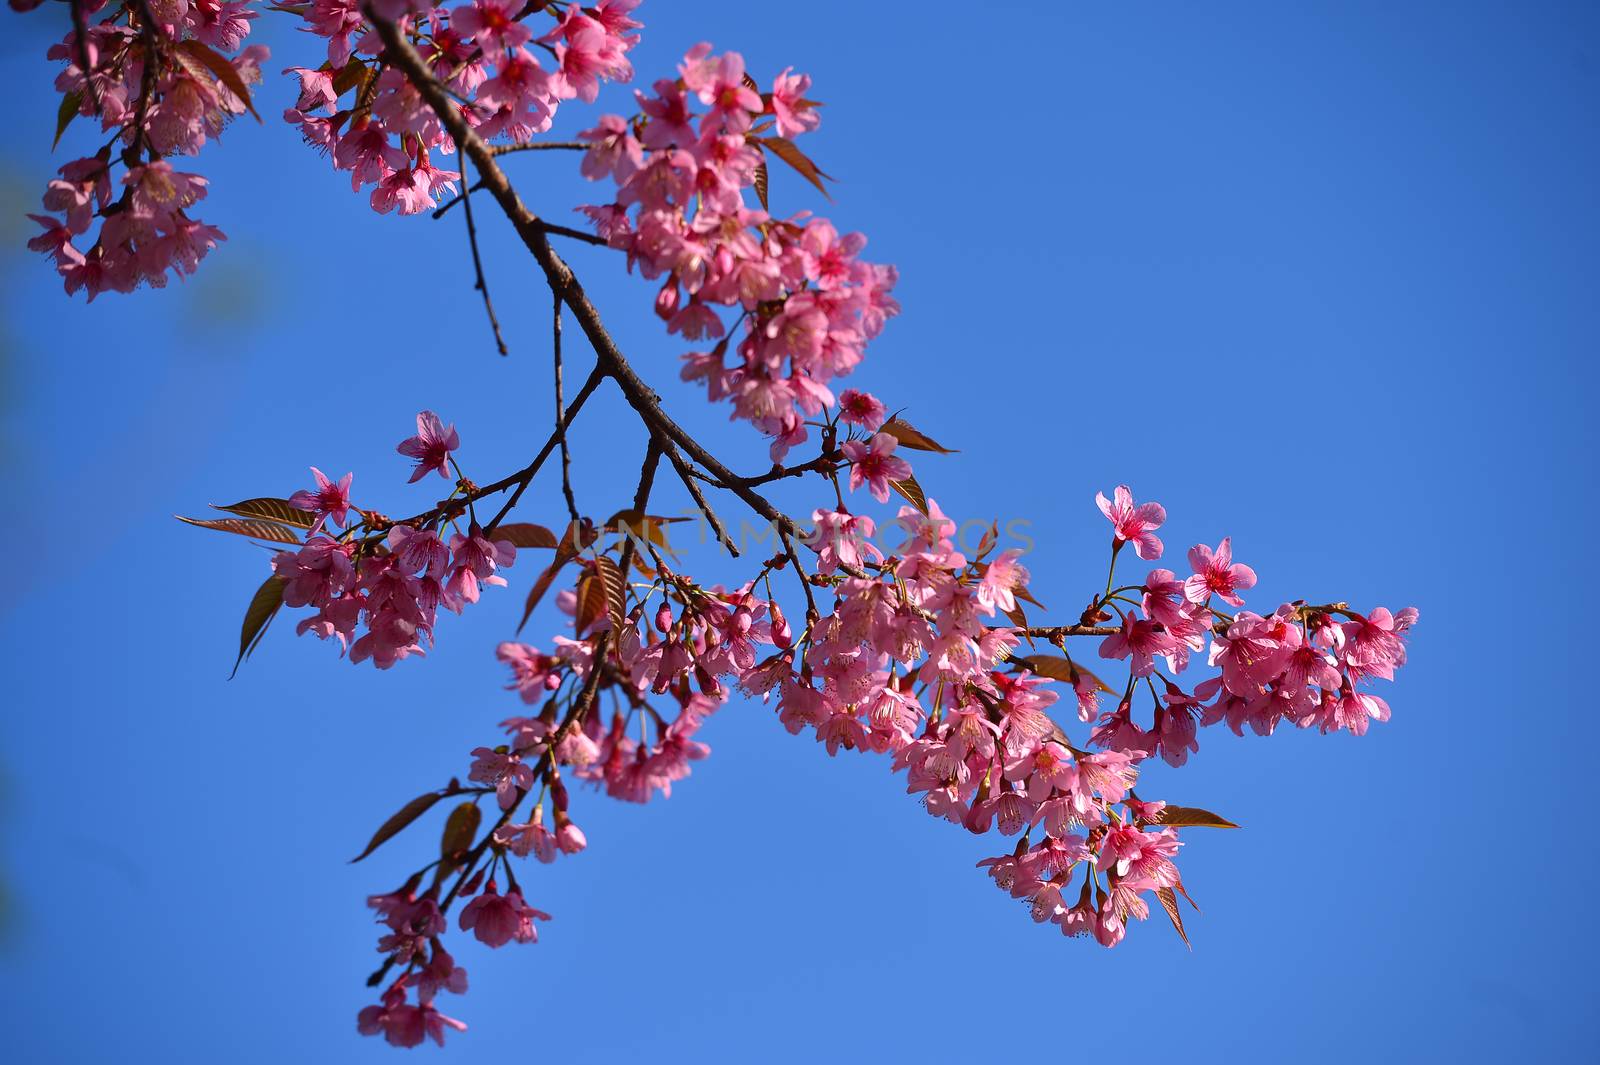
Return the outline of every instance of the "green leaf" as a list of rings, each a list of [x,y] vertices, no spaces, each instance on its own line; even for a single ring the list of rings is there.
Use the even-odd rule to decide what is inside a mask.
[[[260,586],[253,596],[242,623],[239,653],[229,679],[236,674],[239,667],[250,655],[263,637],[268,625],[282,605],[285,580],[273,574]]]
[[[73,90],[63,95],[58,111],[55,135],[52,144],[52,152],[58,144],[66,128],[79,113],[81,107],[83,95],[81,90]]]
[[[261,123],[261,117],[254,108],[249,91],[237,70],[228,59],[197,39],[191,38],[178,43],[177,48],[204,66],[237,97],[241,100],[249,112]]]
[[[441,793],[436,791],[426,793],[417,797],[409,802],[384,822],[373,835],[363,851],[351,861],[352,864],[360,861],[369,855],[381,845],[404,829],[445,796]]]
[[[258,518],[308,529],[315,523],[316,515],[312,512],[296,508],[285,499],[270,497],[259,497],[241,501],[230,505],[212,505],[213,509],[251,518]]]
[[[1194,827],[1239,828],[1237,824],[1211,812],[1198,808],[1168,805],[1160,813],[1159,824],[1170,827]]]
[[[201,519],[174,515],[178,520],[198,527],[281,543],[298,545],[302,542],[298,533],[294,530],[272,522],[253,519],[230,518],[226,519]]]

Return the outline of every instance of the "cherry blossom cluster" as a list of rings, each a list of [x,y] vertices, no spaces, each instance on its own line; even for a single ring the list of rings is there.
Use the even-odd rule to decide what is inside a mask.
[[[44,214],[29,215],[42,230],[27,242],[30,249],[51,256],[69,294],[83,290],[91,301],[103,291],[130,292],[142,284],[164,288],[170,272],[189,276],[224,234],[191,215],[190,210],[208,194],[206,178],[175,168],[164,156],[195,155],[233,119],[251,109],[248,86],[259,82],[269,49],[259,45],[242,46],[256,15],[238,0],[136,0],[115,4],[71,0],[85,20],[82,36],[75,27],[46,56],[62,65],[55,87],[63,93],[57,140],[76,116],[96,120],[109,139],[96,153],[63,163],[43,195]],[[38,4],[13,2],[22,10]]]
[[[509,541],[488,536],[475,520],[444,538],[459,509],[444,505],[411,523],[390,523],[380,515],[355,508],[350,499],[351,474],[335,482],[314,467],[316,486],[290,496],[289,505],[315,516],[304,546],[279,552],[272,560],[273,571],[282,584],[282,603],[290,607],[310,607],[316,611],[299,622],[296,632],[334,640],[354,664],[370,660],[381,670],[424,649],[424,642],[431,643],[439,607],[458,613],[479,599],[483,586],[506,584],[498,572],[513,565],[517,548]],[[448,482],[459,437],[453,426],[446,428],[436,414],[426,410],[417,416],[417,434],[398,445],[397,451],[416,460],[412,483],[435,471]],[[473,487],[464,479],[457,482],[451,498]],[[361,521],[335,533],[353,511]]]
[[[602,0],[588,9],[577,4],[523,4],[521,0],[477,0],[452,7],[437,6],[430,0],[376,0],[370,5],[376,16],[397,21],[426,58],[431,70],[462,102],[461,114],[480,136],[524,141],[549,129],[562,100],[595,101],[601,80],[629,80],[633,70],[625,54],[639,39],[630,33],[641,25],[628,16],[640,0]],[[301,14],[309,31],[328,40],[325,64],[288,70],[299,79],[299,99],[283,115],[310,144],[329,155],[336,169],[350,171],[353,191],[371,185],[370,206],[379,213],[416,214],[433,208],[442,195],[455,191],[460,172],[435,166],[432,157],[454,155],[456,145],[406,75],[379,60],[384,46],[365,16],[362,0],[313,0]],[[554,12],[556,21],[541,34],[527,22],[531,16]],[[547,70],[529,47],[547,50],[554,64]]]
[[[552,919],[526,902],[515,861],[532,856],[545,864],[586,849],[586,835],[573,820],[564,773],[622,801],[641,803],[671,794],[673,784],[691,775],[691,764],[708,756],[711,748],[695,738],[704,720],[724,704],[730,691],[721,678],[737,679],[757,662],[759,646],[791,643],[788,626],[776,604],[754,596],[752,585],[732,591],[701,586],[670,571],[657,556],[655,567],[638,566],[655,577],[645,594],[629,591],[635,601],[618,632],[608,611],[588,611],[590,582],[612,580],[598,553],[581,566],[577,584],[556,596],[557,607],[571,618],[572,636],[557,636],[549,654],[521,642],[502,642],[496,655],[512,671],[509,688],[540,713],[504,720],[505,742],[473,750],[465,789],[453,783],[447,794],[474,796],[465,805],[491,799],[501,816],[473,853],[458,863],[446,855],[420,870],[395,892],[369,899],[385,929],[377,946],[386,959],[374,983],[394,972],[378,1003],[361,1009],[358,1030],[409,1047],[430,1037],[442,1044],[446,1029],[466,1026],[438,1011],[433,1002],[440,989],[464,993],[468,976],[442,944],[448,907],[465,898],[456,926],[490,948],[538,941],[536,922]],[[602,685],[621,695],[621,703],[607,723],[592,698]],[[648,603],[658,590],[663,600],[645,625]],[[421,887],[428,872],[434,873],[430,887]]]
[[[710,351],[686,354],[682,378],[704,382],[710,400],[728,399],[734,414],[772,438],[770,453],[775,462],[808,437],[805,421],[835,404],[828,382],[848,374],[861,362],[864,347],[900,309],[891,295],[897,271],[857,258],[867,240],[859,233],[841,235],[829,221],[800,214],[779,220],[766,212],[767,155],[786,161],[820,186],[820,173],[791,140],[819,126],[815,103],[805,98],[811,79],[786,70],[773,80],[771,92],[759,93],[738,52],[714,54],[707,43],[688,52],[675,79],[657,80],[649,94],[636,90],[641,111],[631,119],[609,114],[580,136],[593,144],[580,167],[587,178],[612,180],[618,188],[614,202],[580,208],[611,246],[624,250],[646,279],[665,278],[654,307],[670,331],[691,340],[722,338]],[[744,330],[731,365],[726,358],[731,337],[717,307],[739,308]],[[746,202],[746,189],[759,193],[761,207]]]
[[[525,470],[479,488],[456,463],[459,434],[428,410],[397,450],[414,462],[411,483],[445,481],[450,494],[412,518],[393,520],[351,502],[352,479],[312,470],[315,483],[285,499],[255,498],[222,509],[233,517],[184,521],[283,545],[245,617],[241,659],[281,605],[308,609],[297,630],[337,642],[341,655],[385,669],[431,646],[440,608],[459,613],[515,562],[517,547],[555,551],[529,593],[523,621],[564,571],[574,579],[554,597],[570,628],[543,648],[508,640],[496,651],[525,710],[505,720],[499,741],[472,749],[464,778],[415,799],[377,830],[363,858],[445,799],[454,799],[437,856],[371,905],[380,923],[376,1002],[359,1011],[357,1030],[409,1047],[466,1027],[437,1008],[440,993],[464,994],[468,975],[443,944],[452,927],[491,948],[535,941],[548,915],[528,902],[518,871],[585,850],[568,783],[636,804],[667,796],[710,751],[700,732],[735,690],[774,708],[779,724],[827,750],[879,753],[929,814],[1010,848],[978,864],[1037,920],[1114,947],[1157,901],[1181,936],[1180,830],[1232,823],[1199,809],[1139,797],[1134,790],[1149,769],[1186,764],[1205,725],[1270,734],[1281,724],[1361,735],[1390,708],[1367,688],[1401,668],[1417,611],[1288,602],[1262,614],[1244,608],[1258,575],[1234,557],[1231,538],[1190,548],[1185,572],[1161,567],[1166,510],[1120,486],[1095,500],[1112,529],[1106,581],[1071,625],[1031,625],[1030,573],[992,528],[971,558],[956,547],[956,526],[918,485],[904,451],[945,451],[865,391],[832,391],[895,313],[895,268],[860,259],[866,238],[803,212],[779,219],[768,212],[768,164],[777,159],[821,189],[825,176],[794,142],[820,125],[808,78],[785,69],[764,93],[736,54],[700,44],[625,117],[608,114],[581,135],[582,174],[615,186],[612,202],[579,208],[605,242],[659,287],[653,307],[671,333],[712,347],[685,355],[681,374],[769,438],[770,473],[741,479],[671,420],[625,362],[543,233],[594,241],[583,232],[516,219],[558,302],[576,313],[598,360],[583,394],[564,407],[556,332],[557,424],[545,449]],[[524,4],[517,0],[312,0],[276,5],[327,43],[315,66],[291,67],[299,97],[284,116],[384,213],[420,214],[456,190],[465,170],[438,166],[461,150],[498,182],[501,149],[539,146],[562,101],[595,102],[602,82],[630,80],[637,0]],[[48,53],[61,64],[62,130],[77,116],[97,117],[110,142],[51,181],[32,247],[53,257],[70,292],[123,291],[190,273],[222,234],[188,215],[208,186],[166,158],[196,153],[251,102],[267,51],[242,45],[254,15],[236,0],[69,0],[77,29]],[[703,484],[732,494],[774,523],[783,547],[738,588],[704,584],[668,562],[646,509],[657,467],[670,466],[714,526]],[[605,379],[620,387],[650,437],[634,506],[600,526],[581,516],[568,477],[568,414]],[[561,537],[538,525],[502,523],[558,443],[570,523]],[[785,519],[756,489],[787,476],[814,476],[831,490],[805,525]],[[878,523],[846,502],[906,498],[893,520],[907,536],[890,554],[872,542]],[[792,625],[772,584],[793,579],[805,603]],[[814,458],[781,466],[814,426],[822,437]],[[497,513],[480,524],[476,508],[509,491]],[[1130,554],[1152,567],[1118,582]]]
[[[1012,658],[1030,631],[1021,612],[1029,576],[1012,551],[985,562],[992,536],[972,561],[954,548],[955,527],[930,500],[925,511],[903,506],[897,520],[911,536],[896,557],[885,558],[871,543],[872,521],[839,508],[814,514],[818,574],[853,573],[836,579],[834,609],[808,630],[799,649],[786,648],[741,676],[741,688],[766,700],[776,694],[779,719],[792,734],[810,729],[831,755],[843,748],[889,754],[929,813],[977,832],[1021,836],[1014,854],[984,861],[999,885],[1031,905],[1035,920],[1056,922],[1066,934],[1092,934],[1107,947],[1121,941],[1129,919],[1148,917],[1147,893],[1157,893],[1176,923],[1176,895],[1184,892],[1173,859],[1180,844],[1175,827],[1163,823],[1165,803],[1139,801],[1132,791],[1142,761],[1156,755],[1177,767],[1197,748],[1196,723],[1247,722],[1264,735],[1282,718],[1303,727],[1364,733],[1370,719],[1387,720],[1387,704],[1356,686],[1369,679],[1390,679],[1406,658],[1402,635],[1417,619],[1415,609],[1357,614],[1343,605],[1284,604],[1268,617],[1216,610],[1213,599],[1239,607],[1256,574],[1232,559],[1230,542],[1190,550],[1191,575],[1155,568],[1140,585],[1113,586],[1092,601],[1077,628],[1046,632],[1063,643],[1065,635],[1098,635],[1100,659],[1129,662],[1128,680],[1114,709],[1100,712],[1100,694],[1116,690],[1070,658],[1049,660],[1052,676],[1037,675],[1029,657]],[[1113,526],[1111,575],[1125,544],[1146,561],[1160,558],[1164,510],[1157,504],[1136,505],[1126,485],[1096,500]],[[1092,723],[1090,753],[1073,745],[1048,711],[1060,699],[1056,684],[1067,684],[1079,722]],[[1208,663],[1222,671],[1185,692],[1175,679],[1210,639]],[[1133,695],[1140,682],[1148,686],[1153,709],[1149,728],[1133,723]],[[1076,902],[1063,901],[1062,891],[1079,867],[1084,877]],[[1121,624],[1102,634],[1094,624],[1120,616]],[[990,625],[998,613],[1012,624]]]

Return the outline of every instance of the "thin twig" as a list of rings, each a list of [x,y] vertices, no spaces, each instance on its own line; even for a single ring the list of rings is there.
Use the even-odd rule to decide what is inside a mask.
[[[500,510],[485,527],[486,532],[492,532],[499,524],[510,510],[514,508],[544,461],[559,443],[562,435],[559,431],[554,431],[533,461],[521,471],[484,490],[480,494],[501,490],[515,483],[516,489]],[[564,424],[569,426],[580,409],[606,375],[597,364],[565,413]]]
[[[554,395],[556,428],[560,441],[562,488],[571,521],[575,524],[580,520],[570,479],[570,448],[568,440],[563,395],[562,330],[562,317],[563,309],[560,293],[553,291],[552,326]]]
[[[1068,626],[1036,627],[1015,630],[1018,634],[1029,637],[1050,639],[1068,636],[1110,636],[1119,634],[1122,630],[1118,627],[1078,625]]]
[[[733,558],[741,555],[717,515],[706,500],[695,479],[695,471],[689,466],[675,446],[657,431],[653,430],[656,439],[660,442],[683,484],[721,543]]]
[[[474,217],[470,200],[470,190],[462,194],[469,242],[476,278],[474,287],[481,292],[498,351],[501,356],[508,356],[508,348],[503,338],[487,286],[478,244]],[[467,178],[467,160],[463,157],[462,164],[463,185]],[[558,415],[560,411],[560,401],[558,397]]]
[[[816,605],[809,580],[801,564],[788,532],[780,527],[779,533],[790,562],[803,589],[807,604],[807,629],[813,626],[820,618],[820,613]]]
[[[591,143],[575,141],[562,142],[546,141],[544,142],[521,142],[509,144],[490,146],[489,151],[492,157],[515,152],[543,150],[555,150],[586,151],[593,147]]]

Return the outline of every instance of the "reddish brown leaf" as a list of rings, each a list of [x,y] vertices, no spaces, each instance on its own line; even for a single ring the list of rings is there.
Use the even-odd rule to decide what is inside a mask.
[[[239,653],[230,679],[259,643],[276,612],[281,608],[285,581],[275,575],[270,577],[255,591],[242,623]]]
[[[285,499],[270,497],[257,497],[229,505],[212,505],[212,508],[250,518],[258,518],[307,529],[314,524],[316,517],[312,512],[296,508]]]
[[[776,155],[817,188],[827,198],[831,199],[822,180],[834,180],[822,170],[790,140],[777,136],[758,138],[762,145]]]
[[[238,72],[229,60],[197,39],[191,38],[178,43],[177,48],[203,65],[236,96],[240,99],[248,111],[261,123],[261,118],[254,108],[249,91]]]
[[[998,536],[997,522],[992,522],[990,527],[982,534],[976,555],[976,559],[981,562],[996,545]]]
[[[1173,889],[1169,887],[1158,888],[1157,895],[1159,900],[1176,930],[1188,948],[1192,950],[1192,945],[1188,939],[1180,912],[1178,908],[1176,895]]]
[[[592,529],[588,529],[578,523],[570,523],[568,529],[557,546],[555,556],[551,564],[539,577],[530,591],[526,601],[523,615],[516,629],[519,633],[563,567],[577,556],[579,552],[596,538]]]
[[[174,515],[178,520],[195,526],[274,542],[297,545],[301,543],[300,535],[294,530],[272,522],[250,519],[233,518],[223,519],[201,519]]]
[[[596,569],[589,569],[581,575],[577,584],[574,618],[576,635],[583,637],[602,616],[608,614],[608,602],[605,576]]]
[[[927,503],[925,494],[914,476],[909,476],[902,480],[890,480],[889,484],[896,492],[905,498],[920,511],[927,515]]]
[[[1159,823],[1171,827],[1195,827],[1238,828],[1237,824],[1211,812],[1198,808],[1168,805],[1162,810]]]
[[[910,449],[947,454],[958,453],[953,449],[948,449],[901,419],[897,417],[885,423],[880,430],[891,435],[903,446]]]
[[[412,800],[385,821],[373,835],[363,851],[353,859],[351,863],[359,862],[388,840],[407,827],[436,803],[444,797],[442,793],[435,791],[423,794]]]
[[[1041,654],[1035,654],[1017,658],[1036,674],[1067,683],[1075,683],[1075,678],[1088,678],[1098,691],[1113,692],[1099,677],[1089,670],[1062,656]]]
[[[492,535],[493,539],[506,541],[519,548],[555,548],[559,544],[556,535],[549,529],[533,523],[506,523],[497,527]]]
[[[442,834],[440,851],[441,857],[449,861],[455,861],[472,847],[481,819],[481,812],[474,801],[466,801],[457,806],[450,814]]]
[[[753,186],[763,211],[769,211],[769,173],[764,154],[754,172],[753,181]]]
[[[625,578],[617,565],[609,556],[601,555],[596,559],[595,573],[600,582],[605,599],[606,611],[612,626],[613,644],[620,638],[625,622]]]

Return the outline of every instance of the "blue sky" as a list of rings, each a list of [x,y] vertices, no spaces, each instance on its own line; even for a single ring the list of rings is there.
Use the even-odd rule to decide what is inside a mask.
[[[1204,913],[1191,918],[1192,954],[1156,918],[1113,952],[1036,927],[971,865],[997,848],[924,816],[880,759],[827,756],[755,705],[730,704],[702,734],[716,752],[666,801],[641,808],[575,795],[591,850],[525,877],[531,900],[555,915],[536,947],[456,950],[474,989],[451,1010],[473,1027],[433,1057],[455,1062],[517,1052],[566,1062],[916,1060],[1051,1050],[1209,1061],[1569,1061],[1592,1051],[1595,859],[1585,832],[1592,686],[1571,615],[1596,517],[1594,504],[1599,18],[1589,4],[1082,5],[669,4],[651,0],[636,66],[651,79],[702,37],[744,52],[761,81],[792,63],[828,105],[812,154],[840,180],[831,206],[786,173],[773,176],[776,208],[822,210],[901,268],[903,313],[874,345],[857,379],[962,454],[919,462],[921,482],[955,516],[1029,520],[1036,594],[1067,621],[1103,574],[1105,529],[1091,497],[1121,481],[1168,506],[1170,550],[1227,535],[1263,577],[1256,603],[1296,598],[1421,607],[1411,664],[1388,691],[1395,719],[1364,737],[1206,733],[1188,769],[1152,769],[1147,792],[1226,813],[1242,831],[1188,834],[1181,868]],[[194,281],[160,292],[69,303],[45,263],[18,247],[53,158],[45,11],[8,19],[0,66],[12,96],[11,150],[0,167],[0,436],[11,515],[0,536],[13,567],[0,630],[8,688],[0,762],[0,976],[18,1062],[377,1062],[398,1053],[353,1032],[376,954],[365,894],[395,885],[433,843],[433,822],[356,867],[345,862],[394,807],[457,772],[513,706],[493,658],[535,567],[443,630],[436,653],[379,676],[278,625],[237,680],[227,681],[241,612],[266,562],[247,542],[180,527],[170,515],[304,484],[307,464],[355,472],[359,496],[384,510],[418,502],[392,449],[424,406],[459,424],[468,473],[485,480],[518,466],[547,431],[546,295],[508,228],[483,211],[486,263],[513,355],[494,355],[472,284],[461,221],[380,218],[275,118],[293,90],[276,76],[260,93],[266,127],[238,124],[202,160],[213,186],[204,216],[231,236]],[[756,468],[760,446],[674,379],[678,345],[648,312],[653,289],[601,252],[571,254],[626,351],[702,440]],[[613,395],[584,412],[573,460],[584,509],[608,515],[630,496],[641,439]],[[510,167],[534,207],[554,215],[589,196],[570,158],[525,154]],[[274,70],[305,59],[311,42],[265,15]],[[559,495],[548,480],[530,494],[529,519],[558,520]]]

